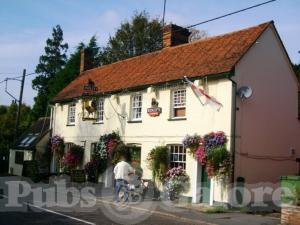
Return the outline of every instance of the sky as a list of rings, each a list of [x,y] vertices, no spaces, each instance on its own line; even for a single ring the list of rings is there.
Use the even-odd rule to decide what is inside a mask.
[[[69,54],[73,52],[78,42],[88,42],[92,35],[97,35],[99,46],[104,46],[107,42],[109,36],[114,34],[120,23],[129,20],[136,11],[146,10],[152,18],[162,18],[163,0],[0,0],[0,82],[7,77],[21,76],[24,67],[28,73],[34,72],[40,56],[44,53],[46,39],[51,37],[52,28],[58,24],[62,27],[64,34],[64,39],[69,45]],[[300,0],[276,0],[278,1],[248,11],[196,27],[200,30],[205,30],[210,36],[224,33],[244,28],[262,23],[266,21],[274,20],[276,26],[293,63],[300,63],[300,13]],[[266,0],[191,0],[187,1],[177,0],[167,0],[165,21],[174,23],[181,26],[187,26],[265,1]],[[33,105],[33,99],[36,93],[31,87],[31,82],[35,75],[26,77],[23,101],[29,105]],[[12,100],[5,92],[5,83],[0,83],[0,104],[10,104]],[[8,90],[15,96],[19,96],[20,86],[20,81],[9,81]]]

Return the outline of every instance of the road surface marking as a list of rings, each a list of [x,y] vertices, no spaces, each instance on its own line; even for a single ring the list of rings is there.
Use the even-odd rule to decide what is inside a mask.
[[[64,217],[68,218],[72,220],[78,221],[86,224],[92,225],[96,225],[97,224],[84,220],[74,217],[64,214],[51,210],[40,207],[33,204],[31,204],[27,202],[24,202],[22,203],[28,206],[34,207],[47,212],[50,213]],[[8,196],[4,195],[0,195],[4,197],[4,198],[8,198]]]

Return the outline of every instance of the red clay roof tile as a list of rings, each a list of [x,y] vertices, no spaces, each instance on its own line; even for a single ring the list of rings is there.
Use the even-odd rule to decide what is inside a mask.
[[[155,52],[131,58],[104,66],[85,71],[61,91],[52,101],[57,102],[68,100],[82,95],[83,91],[83,86],[86,85],[89,79],[93,80],[97,88],[99,93],[111,92],[129,88],[181,79],[185,75],[189,77],[196,77],[223,73],[231,71],[236,64],[242,57],[262,33],[272,22],[268,22],[256,26],[234,32],[229,33],[173,47],[166,48]]]

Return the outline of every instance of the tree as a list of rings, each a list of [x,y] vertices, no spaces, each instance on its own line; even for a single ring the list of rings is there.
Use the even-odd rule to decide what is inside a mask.
[[[85,56],[89,58],[88,59],[91,68],[95,68],[95,67],[99,66],[100,62],[99,57],[99,49],[97,42],[97,38],[94,36],[92,36],[87,46],[83,43],[79,43],[75,51],[69,58],[63,69],[60,70],[51,81],[50,88],[51,86],[50,94],[50,98],[54,97],[65,87],[79,75],[80,71],[80,54],[82,49],[86,49],[85,50],[88,54]]]
[[[95,35],[93,36],[92,36],[87,46],[85,46],[85,49],[88,54],[87,55],[89,63],[91,68],[93,68],[97,67],[101,65],[100,60],[100,48],[97,43],[97,39]]]
[[[9,106],[0,106],[0,155],[7,155],[8,153],[9,148],[13,145],[15,128],[16,118],[18,109],[18,105],[15,103],[13,103]],[[30,115],[31,111],[30,107],[25,105],[26,104],[22,104],[21,109],[20,125],[19,130],[20,130],[20,134],[24,132],[31,124],[31,119]]]
[[[144,11],[140,13],[136,12],[131,21],[122,23],[120,27],[116,32],[114,36],[109,38],[107,46],[102,49],[99,57],[101,65],[107,64],[135,56],[151,52],[158,50],[162,48],[162,28],[161,24],[158,19],[150,20],[148,13]]]
[[[298,64],[293,64],[293,67],[296,74],[300,82],[300,63]]]
[[[60,91],[72,81],[79,75],[80,65],[80,50],[84,48],[84,44],[80,43],[77,47],[75,52],[74,53],[70,55],[69,59],[63,69],[61,69],[51,81],[50,87],[50,98],[52,98],[56,96]]]
[[[46,42],[45,54],[39,57],[39,63],[36,67],[35,71],[38,75],[32,82],[32,88],[39,92],[35,98],[35,103],[33,107],[33,118],[37,119],[39,117],[45,115],[49,101],[50,85],[51,81],[54,77],[63,67],[66,63],[67,59],[66,53],[68,48],[68,44],[63,42],[63,31],[59,25],[53,28],[52,34],[52,38],[48,38]]]

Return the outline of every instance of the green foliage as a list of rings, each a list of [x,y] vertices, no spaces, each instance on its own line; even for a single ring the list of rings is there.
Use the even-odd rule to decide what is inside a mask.
[[[79,43],[74,53],[71,54],[66,64],[54,77],[51,81],[50,84],[50,98],[54,97],[65,87],[79,75],[80,71],[80,59],[81,51],[83,48],[87,52],[86,57],[88,57],[89,64],[90,68],[94,68],[98,66],[100,62],[99,57],[99,48],[97,44],[97,40],[95,36],[92,36],[87,46],[83,43]]]
[[[139,13],[135,13],[131,21],[122,23],[118,30],[116,32],[114,36],[109,38],[107,46],[101,51],[100,56],[101,64],[107,64],[139,55],[151,52],[158,50],[162,48],[162,28],[160,23],[158,19],[150,20],[149,14],[144,11]]]
[[[32,82],[33,89],[37,90],[39,95],[34,99],[35,103],[33,109],[33,115],[32,113],[34,119],[38,119],[39,117],[44,116],[47,111],[47,107],[49,102],[49,94],[51,91],[51,86],[50,88],[51,81],[54,77],[63,67],[67,61],[67,57],[66,53],[68,48],[68,44],[63,42],[63,32],[60,26],[58,25],[52,29],[52,38],[48,38],[46,42],[45,50],[45,54],[39,57],[39,63],[36,67],[35,71],[38,75]]]
[[[8,155],[9,148],[13,145],[14,134],[15,130],[15,125],[18,107],[17,104],[13,103],[9,106],[5,106],[1,105],[0,108],[0,152],[5,155]],[[21,107],[21,113],[19,130],[19,134],[23,133],[31,124],[31,119],[30,115],[31,111],[30,107],[27,106],[23,104]]]
[[[50,97],[52,98],[58,94],[62,89],[79,75],[80,67],[80,50],[85,47],[82,43],[77,46],[77,47],[76,51],[72,54],[71,54],[69,59],[64,68],[57,73],[53,78],[50,83]]]
[[[228,212],[228,209],[226,207],[222,206],[216,206],[211,208],[210,208],[205,211],[205,212],[210,214],[219,213],[224,213]]]
[[[167,171],[168,167],[168,156],[169,156],[168,152],[168,148],[165,146],[159,146],[154,148],[153,148],[148,155],[147,160],[149,163],[150,169],[152,169],[153,178],[154,180],[157,178],[161,181],[162,181]]]
[[[225,145],[221,146],[217,146],[212,148],[207,151],[207,155],[206,156],[210,168],[211,167],[213,169],[215,177],[216,176],[228,176],[230,175],[231,167],[231,156],[230,154],[227,150]]]
[[[68,60],[67,57],[68,44],[63,41],[63,31],[59,25],[53,28],[52,37],[46,40],[45,53],[39,58],[39,63],[36,67],[36,73],[39,75],[32,81],[32,87],[39,92],[34,100],[35,102],[32,112],[32,116],[35,120],[42,116],[49,115],[51,111],[47,109],[50,100],[79,75],[80,67],[80,52],[83,48],[86,50],[90,69],[101,65],[108,64],[131,57],[158,50],[162,48],[162,28],[160,22],[156,19],[152,20],[145,11],[139,13],[135,13],[131,21],[122,23],[115,35],[110,37],[106,47],[102,48],[98,46],[96,37],[92,36],[88,44],[79,43],[75,51],[70,56]]]
[[[112,160],[112,162],[114,165],[118,163],[121,159],[122,158],[123,158],[127,161],[131,161],[131,156],[130,147],[126,146],[123,142],[120,142],[115,148]]]
[[[33,87],[37,90],[39,90],[43,88],[46,83],[47,85],[47,78],[50,78],[56,74],[66,63],[67,58],[66,53],[68,48],[68,44],[67,43],[63,43],[63,32],[60,26],[58,25],[52,29],[52,39],[50,38],[47,39],[45,48],[44,49],[45,51],[45,55],[40,56],[39,61],[39,63],[36,68],[36,73],[40,74],[33,82]]]
[[[297,206],[300,206],[300,188],[295,185],[294,185],[292,190],[294,198],[293,200],[293,204]]]
[[[300,64],[293,64],[293,67],[296,74],[298,78],[299,81],[300,79]]]

